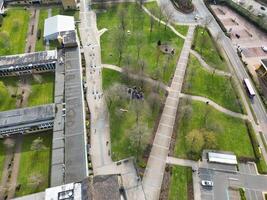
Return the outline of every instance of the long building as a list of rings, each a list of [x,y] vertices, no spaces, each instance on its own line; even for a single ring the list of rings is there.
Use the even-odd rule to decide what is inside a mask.
[[[24,108],[0,112],[0,138],[6,137],[15,134],[23,134],[41,131],[42,131],[54,128],[53,127],[55,113],[55,109],[54,104],[47,104],[49,105],[38,106],[34,107]]]
[[[9,76],[17,76],[26,74],[47,72],[56,70],[55,69],[57,60],[57,51],[55,50],[49,50],[51,51],[46,51],[30,53],[20,54],[16,55],[2,56],[0,58],[0,77]]]

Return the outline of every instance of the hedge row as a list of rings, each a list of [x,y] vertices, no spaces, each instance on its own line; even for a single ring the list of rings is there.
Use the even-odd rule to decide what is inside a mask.
[[[258,172],[262,174],[267,174],[267,166],[263,158],[259,148],[259,143],[258,143],[256,135],[252,127],[251,122],[250,124],[247,120],[246,123],[246,124],[249,135],[254,152],[256,160],[256,163],[258,168]]]

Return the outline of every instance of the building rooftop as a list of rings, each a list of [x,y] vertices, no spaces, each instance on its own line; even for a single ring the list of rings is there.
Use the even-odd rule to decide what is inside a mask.
[[[0,112],[0,129],[3,128],[14,126],[19,124],[19,125],[40,121],[53,119],[55,114],[55,111],[54,104],[49,104],[47,105],[24,108]]]
[[[261,62],[265,70],[267,71],[267,59],[261,59]]]
[[[93,183],[92,196],[95,198],[93,199],[106,200],[120,200],[120,193],[119,176],[117,175],[98,175],[100,176],[95,176],[93,179]]]
[[[37,52],[31,53],[19,54],[15,55],[3,56],[0,57],[0,67],[6,67],[8,66],[13,67],[21,65],[30,64],[40,63],[44,62],[53,61],[57,60],[57,51],[55,50],[50,50],[48,51]]]
[[[74,31],[68,31],[64,33],[63,36],[63,45],[65,45],[77,43],[76,32]]]
[[[57,16],[50,17],[45,20],[44,31],[44,38],[46,39],[51,35],[52,35],[67,31],[75,30],[75,25],[74,18],[73,16],[55,15]]]
[[[64,60],[65,67],[65,101],[66,105],[65,107],[66,111],[65,122],[65,183],[76,182],[82,180],[88,175],[87,152],[87,146],[85,124],[85,114],[84,99],[82,81],[82,74],[81,59],[80,54],[79,47],[75,48],[65,49],[65,62]]]

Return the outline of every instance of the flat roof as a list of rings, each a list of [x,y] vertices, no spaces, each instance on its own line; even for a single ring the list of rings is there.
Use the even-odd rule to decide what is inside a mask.
[[[13,127],[11,126],[26,124],[35,122],[53,119],[55,115],[55,111],[54,104],[48,104],[46,105],[23,108],[12,110],[1,112],[0,113],[0,128]]]
[[[213,162],[225,164],[230,164],[234,165],[238,164],[236,156],[232,154],[216,153],[212,152],[208,152],[208,158],[209,162]]]
[[[85,178],[88,174],[87,151],[85,123],[85,114],[84,99],[82,81],[82,70],[80,52],[79,47],[74,48],[65,48],[65,62],[64,60],[65,67],[65,106],[66,110],[65,123],[65,183],[75,182],[79,181]]]
[[[19,54],[15,55],[1,56],[0,59],[0,67],[5,67],[10,66],[16,67],[14,66],[19,66],[27,64],[44,63],[42,62],[56,61],[57,59],[57,51],[55,50],[51,50],[47,51],[44,51],[31,53]]]
[[[261,62],[266,71],[267,71],[267,59],[261,59]]]
[[[49,188],[45,190],[45,200],[61,200],[66,199],[81,200],[82,198],[82,194],[81,183],[71,183],[67,184],[55,187]]]
[[[74,18],[73,16],[57,15],[56,16],[50,17],[46,19],[45,18],[44,33],[44,38],[48,37],[47,36],[55,34],[66,31],[75,30],[75,25]]]

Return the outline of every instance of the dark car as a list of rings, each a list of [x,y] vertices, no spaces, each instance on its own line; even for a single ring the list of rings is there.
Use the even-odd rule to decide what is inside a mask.
[[[266,10],[265,7],[261,6],[260,9],[265,11]]]

